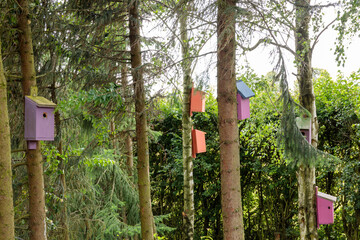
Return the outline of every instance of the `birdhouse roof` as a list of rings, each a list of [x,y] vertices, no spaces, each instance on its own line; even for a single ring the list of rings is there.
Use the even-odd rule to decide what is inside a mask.
[[[56,107],[56,104],[49,100],[43,97],[39,96],[26,96],[26,98],[30,99],[32,101],[39,107],[54,107],[52,108]]]
[[[243,99],[245,99],[255,96],[255,93],[241,80],[240,80],[236,82],[237,90],[239,94],[240,94]]]
[[[336,197],[322,192],[318,192],[317,195],[317,196],[330,201],[335,202],[337,198]]]
[[[309,117],[306,118],[302,117],[296,117],[295,122],[296,120],[296,124],[299,129],[310,129],[311,123],[311,118]]]

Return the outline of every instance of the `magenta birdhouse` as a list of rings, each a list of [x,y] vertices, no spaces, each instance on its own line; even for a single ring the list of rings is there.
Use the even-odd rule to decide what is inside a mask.
[[[25,96],[25,138],[28,142],[28,148],[32,149],[36,148],[36,142],[41,140],[46,141],[54,141],[54,109],[56,105],[52,102],[48,100],[43,97],[37,96]]]
[[[255,96],[255,93],[242,81],[240,80],[236,82],[237,92],[237,116],[238,120],[242,120],[250,117],[250,109],[249,98]]]
[[[320,224],[333,224],[334,222],[334,202],[336,201],[336,197],[333,196],[325,193],[319,192],[318,191],[316,186],[317,206],[317,221],[318,229]]]
[[[311,145],[311,118],[306,116],[304,117],[298,117],[295,119],[296,121],[297,126],[302,134]]]
[[[197,90],[196,91],[193,87],[191,90],[190,103],[190,116],[192,116],[192,112],[205,112],[205,92]]]
[[[206,148],[205,135],[207,133],[194,129],[192,131],[192,154],[193,158],[195,158],[197,153],[199,153],[206,152]]]

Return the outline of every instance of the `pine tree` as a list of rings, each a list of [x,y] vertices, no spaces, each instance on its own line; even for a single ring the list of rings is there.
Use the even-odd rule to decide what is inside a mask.
[[[131,58],[132,74],[134,85],[135,96],[136,128],[136,132],[138,156],[138,163],[137,167],[138,171],[138,182],[140,206],[141,229],[142,239],[149,240],[154,238],[155,228],[152,210],[150,187],[149,162],[149,153],[146,109],[145,100],[145,94],[141,54],[140,29],[139,1],[135,0],[129,2],[129,32],[131,52]]]
[[[7,240],[12,240],[15,238],[14,233],[14,210],[13,203],[12,180],[11,157],[10,130],[8,114],[7,99],[7,84],[4,72],[2,60],[1,47],[1,38],[0,41],[0,239]]]
[[[235,72],[235,32],[236,0],[218,0],[217,34],[218,42],[217,47],[218,51],[217,62],[217,71],[218,116],[220,143],[221,179],[221,198],[223,221],[224,239],[245,240],[244,233],[243,216],[241,196],[240,173],[239,135],[237,123],[236,77]]]
[[[184,206],[183,217],[184,235],[184,239],[192,240],[194,235],[194,188],[193,169],[192,146],[191,137],[192,123],[190,115],[190,94],[192,85],[191,76],[191,68],[190,49],[187,31],[187,23],[189,6],[190,2],[186,1],[183,6],[180,6],[181,9],[180,14],[180,34],[182,55],[183,87],[183,105],[182,120],[183,164],[184,186]]]
[[[46,224],[45,201],[44,182],[41,149],[40,142],[37,142],[37,148],[32,150],[28,149],[27,148],[26,155],[28,175],[29,193],[29,210],[30,216],[29,220],[30,236],[30,240],[43,240],[47,239],[46,234]],[[36,86],[36,78],[32,40],[32,35],[30,25],[30,16],[28,2],[27,0],[19,0],[19,6],[18,25],[20,33],[19,34],[19,48],[21,65],[23,94],[26,95],[30,95],[30,86]]]
[[[309,34],[309,25],[311,18],[310,9],[311,11],[310,0],[295,0],[296,18],[295,43],[296,52],[298,53],[296,60],[297,62],[297,79],[299,83],[299,97],[300,105],[304,107],[311,115],[311,126],[312,130],[311,143],[313,147],[317,148],[318,136],[318,126],[316,112],[315,98],[312,80],[313,78],[311,60],[311,44]],[[298,171],[298,186],[299,208],[300,240],[314,240],[318,239],[316,213],[315,178],[315,166],[311,166],[304,164],[300,164]]]

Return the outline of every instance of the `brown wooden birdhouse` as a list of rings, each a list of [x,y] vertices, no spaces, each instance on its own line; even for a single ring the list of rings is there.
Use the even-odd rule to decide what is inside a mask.
[[[205,135],[207,133],[194,129],[192,131],[192,154],[193,158],[195,158],[197,153],[199,153],[206,152],[206,148]]]
[[[191,89],[190,104],[190,116],[192,116],[192,112],[205,112],[205,92],[197,90],[193,88]]]

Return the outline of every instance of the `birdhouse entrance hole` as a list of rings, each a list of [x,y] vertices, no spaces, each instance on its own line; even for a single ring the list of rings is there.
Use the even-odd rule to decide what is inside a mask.
[[[43,114],[43,118],[47,118],[47,113],[45,111]]]

